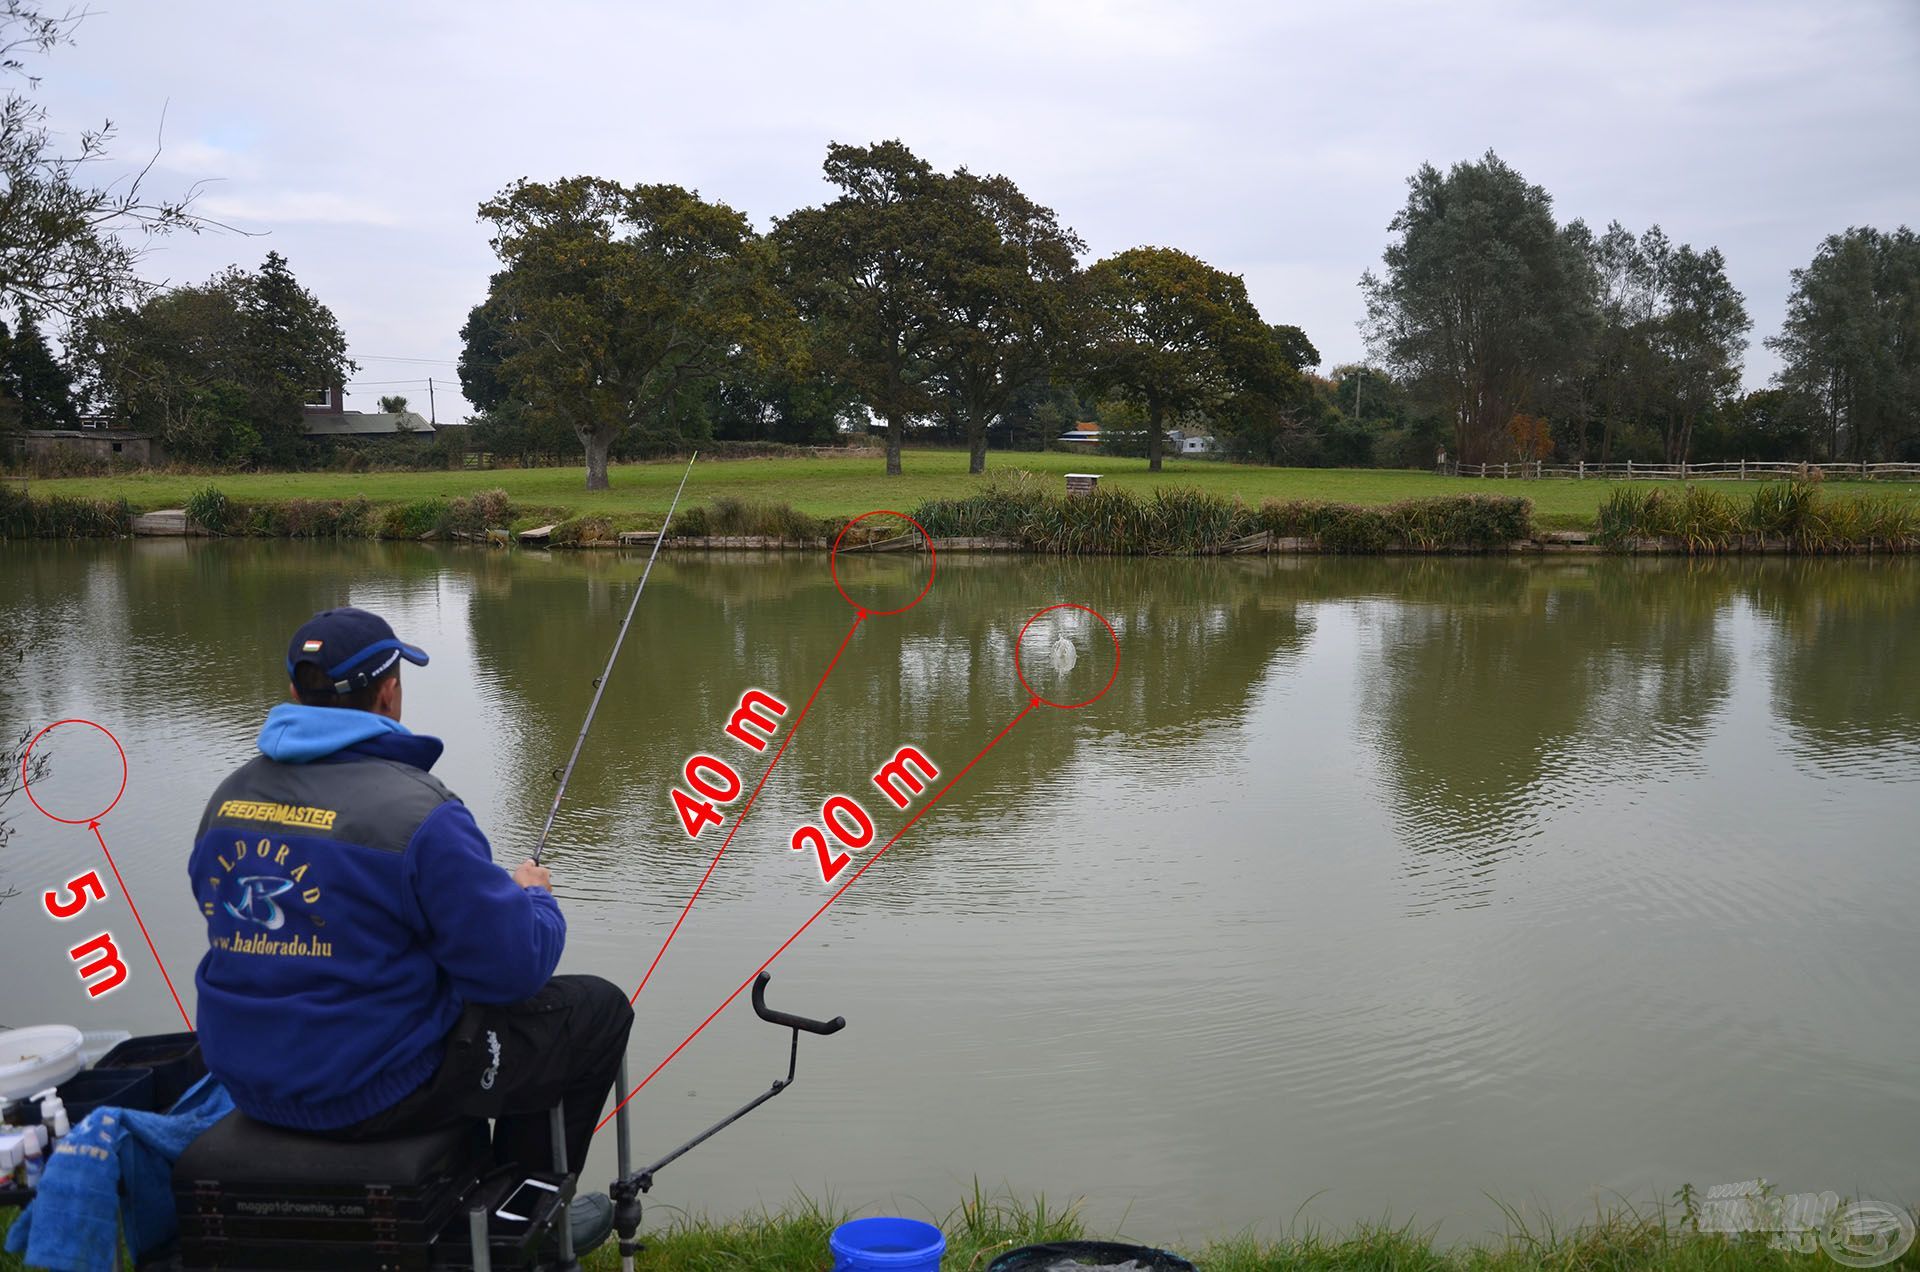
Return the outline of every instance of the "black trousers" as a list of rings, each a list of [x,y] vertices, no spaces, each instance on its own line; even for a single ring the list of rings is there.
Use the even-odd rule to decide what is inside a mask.
[[[583,1170],[591,1137],[616,1078],[634,1015],[624,993],[611,983],[593,976],[557,975],[533,998],[506,1005],[470,1005],[448,1037],[446,1055],[431,1079],[390,1108],[350,1126],[325,1133],[332,1138],[359,1140],[422,1132],[483,1117],[495,1121],[493,1145],[495,1160],[544,1171],[553,1163],[548,1111],[564,1099],[567,1159],[570,1170]]]

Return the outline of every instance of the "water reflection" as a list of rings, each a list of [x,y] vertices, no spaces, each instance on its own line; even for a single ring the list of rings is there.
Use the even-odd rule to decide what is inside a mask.
[[[1217,1232],[1284,1213],[1321,1188],[1341,1189],[1331,1221],[1395,1211],[1447,1216],[1530,1190],[1571,1208],[1596,1187],[1650,1190],[1750,1177],[1786,1153],[1798,1186],[1909,1196],[1920,1188],[1903,1131],[1920,1112],[1907,1075],[1920,1012],[1905,969],[1919,953],[1907,914],[1920,865],[1906,850],[1920,737],[1920,564],[1911,561],[1059,560],[948,555],[924,603],[858,627],[819,555],[663,555],[653,574],[554,834],[578,969],[637,978],[718,843],[682,833],[666,795],[689,754],[725,757],[753,787],[767,763],[720,733],[742,691],[759,686],[800,710],[839,651],[838,662],[648,999],[634,1060],[650,1065],[822,899],[785,839],[833,791],[855,794],[887,834],[905,822],[869,781],[878,762],[912,742],[953,774],[1024,706],[1013,643],[1033,612],[1058,602],[1092,606],[1111,619],[1124,651],[1111,692],[1078,712],[1044,708],[1021,724],[781,964],[795,993],[859,1023],[858,1077],[782,1104],[687,1177],[703,1206],[738,1210],[790,1179],[864,1203],[899,1188],[942,1202],[971,1174],[1128,1208],[1145,1223]],[[643,564],[635,555],[488,552],[416,545],[185,543],[0,544],[0,626],[29,656],[0,660],[0,734],[77,713],[113,723],[132,757],[121,863],[162,948],[188,963],[201,937],[179,870],[205,792],[248,753],[264,706],[283,694],[284,639],[303,616],[346,601],[382,610],[434,656],[408,683],[409,718],[450,740],[441,770],[507,854],[530,847]],[[17,901],[0,927],[0,961],[12,970],[0,1020],[88,1017],[88,1025],[166,1028],[170,1001],[76,1004],[70,969]],[[683,1092],[764,1084],[751,1023],[724,1016],[686,1057],[686,1083],[644,1093],[663,1138],[711,1120]],[[0,869],[0,884],[39,888],[69,878],[74,843],[29,820]],[[1107,666],[1083,646],[1060,686],[1103,680]]]

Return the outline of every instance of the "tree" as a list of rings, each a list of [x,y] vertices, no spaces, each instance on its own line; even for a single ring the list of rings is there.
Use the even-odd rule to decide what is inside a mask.
[[[1294,375],[1282,377],[1264,391],[1240,392],[1216,413],[1215,426],[1229,451],[1240,460],[1275,465],[1316,466],[1323,463],[1364,464],[1370,460],[1371,442],[1356,426],[1349,426],[1336,407],[1329,383],[1306,372],[1321,361],[1320,354],[1300,328],[1287,325],[1271,326],[1272,352]]]
[[[1601,425],[1599,457],[1609,463],[1621,427],[1658,429],[1663,457],[1672,464],[1689,458],[1696,427],[1728,404],[1736,390],[1749,321],[1742,298],[1726,276],[1724,258],[1715,247],[1701,252],[1686,244],[1674,245],[1657,224],[1637,237],[1615,221],[1598,239],[1586,235],[1583,244],[1593,291],[1595,320],[1579,350],[1578,366],[1546,400],[1570,425],[1575,456],[1585,459],[1591,418],[1597,416]]]
[[[5,342],[4,358],[0,360],[0,389],[12,403],[11,417],[24,429],[71,429],[79,426],[72,376],[50,349],[31,311],[24,311],[20,318],[19,328]]]
[[[772,357],[782,335],[781,303],[772,289],[766,250],[742,213],[673,184],[622,186],[601,178],[576,177],[548,184],[518,181],[479,209],[495,230],[492,244],[504,268],[494,276],[488,300],[469,317],[461,381],[490,377],[531,416],[563,423],[585,448],[588,490],[607,489],[609,456],[616,441],[635,425],[658,422],[689,385],[714,378],[745,359]]]
[[[408,409],[408,399],[401,395],[381,395],[378,400],[379,409],[382,413],[397,414],[405,413]]]
[[[970,452],[969,472],[983,473],[989,425],[1002,416],[1023,389],[1045,376],[1069,324],[1069,286],[1084,244],[1071,230],[1061,227],[1055,212],[1031,201],[1007,177],[978,177],[962,169],[948,181],[952,192],[973,215],[960,217],[960,230],[936,244],[933,296],[943,312],[945,338],[937,353],[936,387],[961,421]]]
[[[145,190],[145,179],[152,163],[131,179],[98,186],[87,183],[90,166],[105,158],[114,133],[112,123],[79,133],[70,150],[61,150],[44,112],[26,92],[15,90],[0,101],[0,302],[16,310],[29,309],[73,319],[146,289],[133,272],[149,238],[175,230],[199,230],[207,224],[191,212],[192,193],[179,200],[153,199]],[[71,10],[55,15],[26,0],[6,0],[0,8],[0,70],[24,76],[29,90],[39,81],[25,74],[24,56],[69,43],[85,12]]]
[[[980,230],[976,208],[965,185],[939,174],[896,139],[865,147],[831,143],[824,166],[825,178],[842,192],[832,203],[799,210],[776,222],[774,231],[787,291],[807,326],[813,351],[825,372],[846,383],[886,426],[886,473],[899,476],[904,431],[915,417],[933,411],[942,353],[954,348],[956,317],[942,302],[942,285],[955,283],[951,252],[940,245],[956,240],[973,243]]]
[[[1385,275],[1367,271],[1361,279],[1368,307],[1367,338],[1371,352],[1451,417],[1460,461],[1478,464],[1505,451],[1512,417],[1533,404],[1546,383],[1572,365],[1582,329],[1591,319],[1590,291],[1585,284],[1584,228],[1563,231],[1555,224],[1550,197],[1489,151],[1481,161],[1457,163],[1446,175],[1427,163],[1409,179],[1409,200],[1388,227],[1397,237],[1384,252]]]
[[[792,445],[833,444],[856,415],[865,419],[849,387],[811,369],[777,363],[760,368],[748,367],[708,388],[711,434],[715,439],[776,442]]]
[[[331,311],[297,282],[283,257],[270,252],[258,273],[231,267],[203,285],[182,287],[131,306],[116,306],[77,325],[72,342],[76,358],[85,368],[92,398],[132,426],[157,433],[182,458],[249,464],[291,464],[303,442],[303,405],[317,389],[342,382],[356,366],[345,357],[346,339]]]
[[[1094,386],[1131,400],[1146,412],[1149,470],[1159,471],[1166,427],[1183,416],[1217,412],[1244,395],[1265,395],[1274,403],[1283,402],[1294,388],[1299,374],[1287,365],[1284,343],[1260,317],[1241,280],[1176,249],[1140,246],[1101,260],[1087,270],[1083,292],[1082,374]]]
[[[45,775],[48,765],[45,753],[28,758],[28,748],[32,735],[32,730],[23,730],[8,742],[0,745],[0,849],[4,849],[12,832],[3,811],[12,798],[23,791],[30,780],[38,780]],[[24,648],[13,650],[0,645],[0,658],[13,653],[15,662],[24,661]],[[17,895],[17,890],[0,885],[0,903]]]
[[[1700,421],[1732,398],[1739,388],[1741,362],[1751,324],[1742,297],[1726,276],[1723,256],[1716,247],[1701,253],[1684,244],[1657,263],[1662,306],[1654,335],[1655,346],[1666,370],[1665,436],[1668,463],[1684,462],[1690,453],[1694,431]]]
[[[1787,318],[1780,334],[1766,341],[1784,360],[1774,382],[1810,403],[1825,423],[1828,457],[1837,460],[1846,451],[1859,461],[1920,449],[1920,237],[1904,225],[1889,233],[1859,226],[1825,239],[1808,266],[1793,271]]]

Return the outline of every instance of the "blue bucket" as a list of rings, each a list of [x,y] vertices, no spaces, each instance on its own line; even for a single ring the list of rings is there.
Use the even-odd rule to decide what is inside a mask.
[[[918,1220],[890,1217],[870,1217],[850,1221],[837,1228],[830,1237],[829,1247],[835,1257],[834,1272],[937,1272],[946,1246],[944,1235],[938,1227]]]

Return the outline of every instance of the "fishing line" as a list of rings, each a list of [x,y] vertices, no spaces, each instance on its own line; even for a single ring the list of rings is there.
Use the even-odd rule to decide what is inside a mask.
[[[594,681],[595,692],[547,813],[532,859],[535,864],[539,863],[567,786],[580,755],[612,670],[661,545],[664,541],[678,502],[697,456],[697,450],[691,457],[671,503],[625,617],[617,633],[604,672]]]

